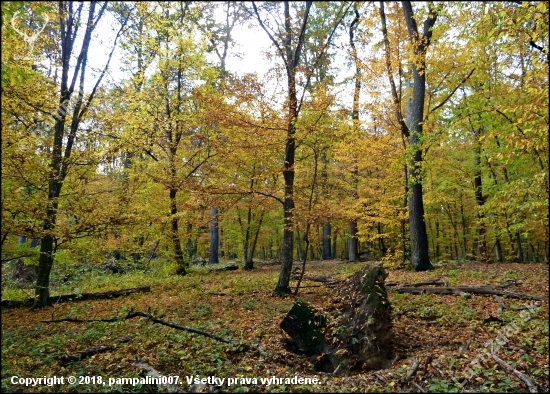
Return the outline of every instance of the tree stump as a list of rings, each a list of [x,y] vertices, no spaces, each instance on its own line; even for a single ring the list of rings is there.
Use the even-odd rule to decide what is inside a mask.
[[[33,283],[37,278],[37,272],[36,270],[37,266],[33,265],[26,265],[22,259],[17,259],[15,263],[14,268],[12,275],[12,279],[18,282],[19,286],[27,285]]]
[[[311,355],[320,354],[326,350],[327,344],[326,340],[321,330],[326,327],[326,316],[319,313],[312,307],[302,300],[297,300],[280,324],[280,326],[290,337],[293,344],[297,347],[299,351],[307,355]]]
[[[387,275],[382,267],[366,267],[348,279],[341,287],[335,300],[339,305],[331,316],[323,315],[305,301],[297,300],[280,325],[295,348],[306,355],[315,356],[317,370],[338,374],[346,374],[354,370],[376,370],[389,366],[391,358],[390,342],[391,332],[391,306],[388,300],[384,282]]]
[[[337,353],[349,354],[334,362],[348,369],[375,370],[383,368],[388,362],[390,353],[391,326],[391,307],[384,284],[387,274],[382,267],[374,267],[361,270],[350,278],[340,292],[340,296],[344,301],[339,309],[340,324],[341,330],[338,331],[338,345]]]

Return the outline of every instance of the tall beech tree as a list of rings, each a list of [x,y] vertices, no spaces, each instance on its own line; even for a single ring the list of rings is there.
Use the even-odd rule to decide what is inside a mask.
[[[233,30],[238,21],[242,18],[242,5],[236,2],[226,1],[223,5],[225,9],[225,21],[221,23],[215,23],[212,13],[215,10],[206,5],[202,11],[204,15],[202,19],[197,21],[198,28],[207,36],[211,46],[219,61],[219,76],[217,84],[222,93],[225,89],[227,73],[226,66],[226,62],[230,47],[234,42],[232,35]],[[219,209],[213,206],[211,210],[210,233],[209,264],[215,264],[219,263]],[[211,5],[216,5],[216,2]]]
[[[418,271],[423,271],[432,267],[429,258],[429,248],[424,211],[422,176],[423,148],[422,144],[426,87],[426,53],[432,37],[432,30],[437,18],[437,11],[431,2],[428,7],[428,15],[423,24],[420,32],[415,18],[411,3],[403,1],[402,8],[407,28],[409,40],[412,48],[413,58],[410,65],[413,79],[413,90],[411,99],[407,107],[406,120],[403,116],[400,91],[398,92],[393,78],[390,57],[390,42],[388,37],[387,24],[384,6],[384,2],[380,2],[380,15],[386,54],[386,64],[394,105],[396,117],[404,137],[408,139],[410,156],[407,179],[410,234],[411,264]]]
[[[44,216],[43,235],[40,241],[40,253],[35,293],[36,297],[34,308],[41,307],[48,303],[50,274],[54,261],[54,256],[56,248],[56,237],[54,232],[56,227],[59,202],[62,188],[71,166],[70,160],[79,127],[89,109],[110,61],[112,54],[112,50],[106,66],[88,97],[84,97],[85,80],[87,73],[88,55],[93,33],[104,13],[107,7],[107,3],[100,4],[96,2],[84,3],[66,2],[60,1],[58,7],[58,18],[60,38],[61,60],[59,100],[59,107],[57,113],[53,115],[55,119],[54,134],[51,148],[50,165],[50,173],[48,181],[48,199],[46,211]],[[78,38],[78,32],[84,23],[85,28],[80,49],[75,66],[70,66]],[[72,111],[70,122],[67,128],[67,117],[77,82],[79,90]],[[82,12],[87,13],[87,18],[82,18]]]
[[[210,138],[213,127],[212,122],[204,116],[206,98],[214,89],[214,81],[217,74],[204,60],[204,47],[192,39],[194,23],[189,15],[196,11],[187,3],[153,3],[148,13],[148,22],[142,34],[152,37],[146,52],[156,54],[151,76],[145,78],[142,86],[137,90],[134,81],[130,81],[125,106],[131,109],[132,116],[128,117],[128,122],[123,133],[127,143],[133,143],[144,155],[142,162],[149,180],[161,185],[168,190],[168,237],[179,274],[185,275],[188,264],[184,255],[181,237],[180,220],[184,213],[181,208],[181,203],[190,197],[188,192],[184,196],[179,192],[197,188],[199,171],[203,171],[206,164],[214,154]]]
[[[424,115],[424,104],[426,89],[426,53],[432,37],[432,30],[437,18],[437,11],[431,3],[429,3],[428,15],[423,24],[421,34],[419,31],[412,7],[411,2],[403,1],[402,6],[405,16],[410,41],[413,47],[414,58],[411,65],[413,78],[413,91],[409,114],[407,113],[409,133],[409,147],[412,157],[409,167],[409,212],[411,255],[411,263],[417,271],[423,271],[431,268],[429,257],[429,248],[424,211],[422,176],[423,147],[422,142]]]
[[[294,238],[294,190],[296,142],[296,128],[304,95],[299,100],[297,79],[302,56],[310,12],[313,2],[307,0],[301,10],[295,10],[295,16],[291,16],[291,3],[286,0],[283,4],[283,17],[284,21],[282,27],[277,21],[270,23],[260,15],[260,10],[256,3],[252,2],[253,11],[257,21],[270,39],[283,63],[286,74],[286,135],[284,161],[283,166],[284,190],[283,210],[284,222],[282,253],[282,265],[275,293],[280,296],[290,293],[289,285],[293,260]],[[304,89],[308,86],[315,66],[320,61],[328,46],[336,29],[339,25],[351,4],[344,7],[343,3],[340,12],[335,16],[332,31],[328,32],[326,41],[314,59],[306,69],[304,73],[305,79]],[[268,15],[273,11],[279,9],[279,3],[263,5]],[[296,28],[292,21],[296,19],[300,20]]]
[[[355,78],[353,100],[351,116],[353,124],[354,131],[358,133],[359,125],[360,94],[361,92],[362,66],[361,61],[358,56],[357,49],[355,43],[355,32],[360,21],[360,15],[356,4],[354,4],[354,18],[349,28],[349,40],[351,52],[355,67]],[[359,260],[358,224],[356,218],[350,218],[348,225],[349,238],[348,241],[348,261],[355,261]],[[358,196],[357,188],[358,184],[358,168],[357,164],[354,164],[351,177],[352,185],[352,198],[357,200]]]

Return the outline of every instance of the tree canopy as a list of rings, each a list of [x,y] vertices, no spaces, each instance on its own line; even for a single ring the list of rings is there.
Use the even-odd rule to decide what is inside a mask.
[[[176,262],[183,275],[192,260],[216,252],[223,260],[240,259],[251,269],[253,258],[283,262],[276,293],[288,294],[291,265],[295,259],[333,257],[354,260],[362,256],[425,269],[440,259],[499,261],[548,261],[548,4],[544,2],[425,3],[297,2],[172,2],[150,3],[128,2],[5,2],[2,11],[2,260],[23,257],[28,264],[38,264],[37,307],[48,298],[49,274],[63,260],[100,262],[119,252],[139,263],[158,253]],[[258,50],[262,41],[265,73],[241,73],[234,61]],[[219,252],[210,245],[211,208],[220,231]],[[34,250],[23,240],[36,238],[41,246]],[[245,42],[239,29],[257,40]],[[359,246],[347,245],[355,238]]]

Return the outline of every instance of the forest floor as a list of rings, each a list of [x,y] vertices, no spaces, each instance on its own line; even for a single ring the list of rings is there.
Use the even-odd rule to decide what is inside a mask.
[[[252,271],[210,271],[208,267],[194,267],[186,277],[172,275],[173,268],[159,261],[148,272],[134,271],[121,275],[89,272],[65,285],[65,292],[96,292],[150,285],[153,291],[114,299],[62,303],[36,311],[25,308],[2,309],[2,349],[1,392],[155,392],[153,385],[109,383],[109,378],[141,378],[143,369],[133,364],[139,359],[164,375],[179,375],[178,392],[187,392],[191,389],[214,392],[524,392],[529,390],[523,380],[501,366],[489,355],[492,341],[495,354],[511,366],[527,375],[538,387],[539,392],[549,392],[548,302],[502,298],[508,307],[541,306],[527,311],[509,310],[497,315],[498,301],[494,296],[476,295],[399,294],[389,287],[389,296],[393,309],[393,323],[395,362],[389,369],[365,372],[349,376],[335,376],[316,372],[312,360],[285,349],[283,334],[279,324],[292,305],[294,299],[271,297],[280,271],[278,265],[260,264]],[[512,284],[505,290],[548,297],[548,264],[492,264],[448,262],[431,271],[420,273],[403,270],[390,270],[386,282],[413,283],[440,278],[450,285],[487,285]],[[223,343],[204,336],[153,323],[142,317],[112,322],[75,323],[71,322],[47,323],[43,320],[70,318],[86,320],[126,316],[131,311],[149,312],[156,318],[205,331],[251,347]],[[333,260],[307,263],[307,274],[346,278],[366,264]],[[299,296],[322,310],[326,309],[335,290],[305,279]],[[117,344],[114,349],[62,366],[59,357],[113,342],[130,334],[132,340]],[[64,384],[25,386],[21,378],[54,377],[65,377]],[[191,377],[214,377],[225,380],[222,386],[189,386],[187,379]],[[295,380],[262,382],[261,378],[317,378],[317,384],[301,384]],[[405,378],[416,360],[418,367],[410,378]],[[3,290],[2,298],[14,298],[16,293]],[[78,377],[75,384],[66,383],[69,376]]]

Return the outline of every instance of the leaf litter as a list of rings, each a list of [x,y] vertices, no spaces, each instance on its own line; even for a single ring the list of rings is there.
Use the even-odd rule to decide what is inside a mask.
[[[548,302],[541,302],[522,319],[521,311],[505,310],[498,315],[499,300],[491,296],[471,295],[399,294],[389,288],[389,297],[393,310],[392,340],[396,358],[392,366],[386,369],[338,377],[317,372],[314,367],[315,361],[286,349],[279,324],[294,302],[292,297],[278,298],[271,295],[277,279],[278,265],[258,265],[254,271],[210,272],[194,272],[178,280],[154,281],[151,292],[113,299],[60,304],[37,311],[20,308],[2,310],[2,392],[89,392],[121,390],[132,392],[153,389],[128,386],[67,385],[26,387],[10,384],[10,377],[70,376],[141,377],[142,370],[134,364],[139,360],[165,375],[202,376],[257,378],[288,377],[319,378],[320,385],[238,384],[228,387],[190,387],[186,382],[179,387],[182,393],[191,389],[242,392],[363,392],[440,391],[521,392],[527,389],[524,383],[484,354],[484,349],[498,347],[495,354],[519,371],[528,375],[538,386],[540,392],[548,392]],[[548,272],[546,264],[492,264],[448,262],[432,271],[419,273],[403,270],[389,270],[386,282],[411,283],[442,279],[450,285],[509,285],[508,289],[522,293],[548,296]],[[72,323],[68,322],[44,324],[41,320],[65,318],[96,319],[124,316],[131,310],[149,312],[157,318],[206,331],[232,340],[235,344],[227,345],[196,334],[179,331],[140,319],[112,322]],[[349,263],[338,260],[308,262],[307,273],[345,279],[367,263]],[[331,309],[335,290],[325,286],[301,288],[299,297],[321,310]],[[59,361],[62,356],[109,343],[126,336],[133,336],[130,342],[117,344],[113,350],[64,366]],[[534,302],[503,298],[506,306],[520,307]],[[303,286],[314,284],[304,279]]]

